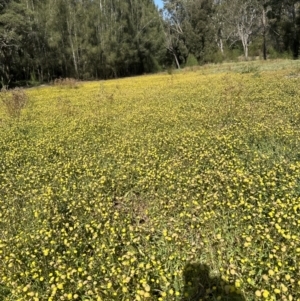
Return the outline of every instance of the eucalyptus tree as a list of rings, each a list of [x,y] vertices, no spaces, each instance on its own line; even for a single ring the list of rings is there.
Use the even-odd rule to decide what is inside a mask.
[[[164,43],[164,35],[159,13],[154,4],[153,0],[93,0],[0,0],[0,77],[4,83],[20,80],[50,80],[57,77],[98,78],[104,78],[144,73],[155,70],[162,61],[165,54]]]
[[[159,13],[156,8],[152,0],[147,0],[139,1],[135,0],[109,1],[100,0],[97,2],[93,2],[93,9],[90,15],[93,18],[95,26],[91,26],[90,35],[90,56],[97,64],[93,72],[105,77],[130,75],[153,71],[162,59],[164,37]]]
[[[217,49],[215,41],[215,34],[214,21],[213,17],[215,13],[215,8],[212,0],[194,0],[192,1],[187,1],[186,6],[186,18],[184,22],[184,28],[185,34],[186,44],[188,48],[189,52],[195,56],[199,62],[206,62],[211,60],[211,58]]]
[[[29,45],[30,37],[31,19],[28,11],[23,2],[9,1],[1,1],[0,10],[0,56],[2,64],[1,63],[0,72],[1,80],[2,84],[7,84],[11,81],[17,78],[24,78],[24,71],[16,66],[26,62],[27,53],[26,49]]]
[[[215,41],[221,53],[224,54],[224,42],[225,42],[229,39],[228,33],[228,29],[225,25],[225,24],[223,16],[223,9],[224,1],[220,0],[215,0],[213,4],[214,6],[214,13],[212,17],[213,21],[212,24],[214,28]]]
[[[223,17],[224,25],[227,29],[229,38],[233,44],[234,42],[240,41],[243,47],[244,53],[245,58],[248,59],[249,51],[249,46],[253,38],[258,34],[261,27],[261,13],[259,0],[223,0],[222,3],[222,13]]]
[[[165,45],[167,50],[173,57],[177,68],[180,69],[180,64],[184,63],[188,55],[188,49],[186,43],[184,27],[184,23],[187,17],[186,6],[186,0],[178,0],[180,1],[172,0],[164,0],[164,13],[163,17],[164,21]]]
[[[213,22],[214,8],[212,0],[164,0],[164,7],[165,13],[164,18],[166,25],[165,24],[166,45],[168,50],[174,57],[177,66],[186,60],[189,54],[195,56],[199,62],[205,62],[209,57],[216,50],[214,38],[214,26]]]
[[[268,3],[270,9],[267,15],[269,20],[270,28],[270,35],[275,47],[277,51],[282,52],[291,52],[294,58],[297,58],[299,55],[300,39],[300,0],[269,0]]]

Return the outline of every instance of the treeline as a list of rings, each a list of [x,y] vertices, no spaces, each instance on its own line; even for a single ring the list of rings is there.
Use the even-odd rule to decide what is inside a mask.
[[[260,56],[264,58],[280,56],[298,58],[300,49],[300,0],[291,0],[164,0],[165,6],[164,19],[168,50],[173,56],[178,68],[182,64],[197,62],[201,63],[212,62],[219,62],[225,59],[234,59],[242,54],[246,60],[250,56]]]
[[[152,0],[15,0],[0,0],[0,58],[1,62],[0,75],[2,82],[7,83],[13,81],[48,81],[60,77],[72,77],[85,79],[118,77],[155,71],[161,63],[165,55],[163,27],[159,13]]]
[[[152,0],[0,0],[0,79],[2,85],[48,82],[58,77],[71,77],[83,79],[108,78],[126,76],[154,72],[173,65],[180,69],[180,66],[235,59],[243,54],[246,59],[250,56],[273,57],[282,55],[297,58],[299,54],[300,28],[300,1],[290,0],[164,0],[164,10],[159,11]]]

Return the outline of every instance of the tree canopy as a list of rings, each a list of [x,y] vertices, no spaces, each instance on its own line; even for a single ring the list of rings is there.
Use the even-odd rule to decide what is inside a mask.
[[[243,54],[246,59],[251,55],[259,55],[263,53],[265,59],[267,55],[286,54],[298,59],[300,43],[300,1],[288,0],[164,0],[164,9],[159,11],[152,0],[0,0],[0,80],[3,85],[50,81],[59,77],[71,77],[83,79],[110,78],[154,72],[173,64],[179,68],[192,58],[197,63],[215,62],[232,58],[233,53]]]

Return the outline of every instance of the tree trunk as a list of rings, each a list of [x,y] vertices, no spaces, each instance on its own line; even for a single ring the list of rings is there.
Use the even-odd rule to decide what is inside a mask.
[[[245,59],[248,60],[248,45],[246,42],[244,49],[245,55]]]
[[[245,60],[248,60],[248,39],[246,35],[242,33],[241,32],[240,36],[242,43],[244,51]]]
[[[294,3],[292,12],[293,16],[293,58],[296,59],[298,58],[299,54],[299,42],[297,30],[296,10],[296,9],[295,5]]]
[[[76,54],[72,38],[72,35],[70,23],[71,22],[67,21],[68,30],[70,45],[71,47],[73,60],[75,72],[76,74],[77,79],[78,77],[78,70]]]
[[[224,50],[222,38],[219,39],[220,50],[222,54],[224,54]]]
[[[174,58],[178,69],[180,69],[180,65],[177,57],[175,53],[173,51]]]
[[[263,56],[264,60],[267,60],[267,56],[266,39],[266,13],[264,5],[263,7],[262,15],[263,31]]]

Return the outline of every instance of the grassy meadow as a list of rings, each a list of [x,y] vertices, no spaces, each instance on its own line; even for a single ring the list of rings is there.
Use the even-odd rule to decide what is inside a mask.
[[[165,301],[226,300],[230,301],[271,300],[300,301],[300,63],[296,61],[280,61],[267,63],[259,62],[208,66],[177,72],[107,81],[58,83],[54,85],[26,90],[27,104],[19,116],[10,117],[3,102],[0,106],[0,300],[8,301],[25,300]]]

